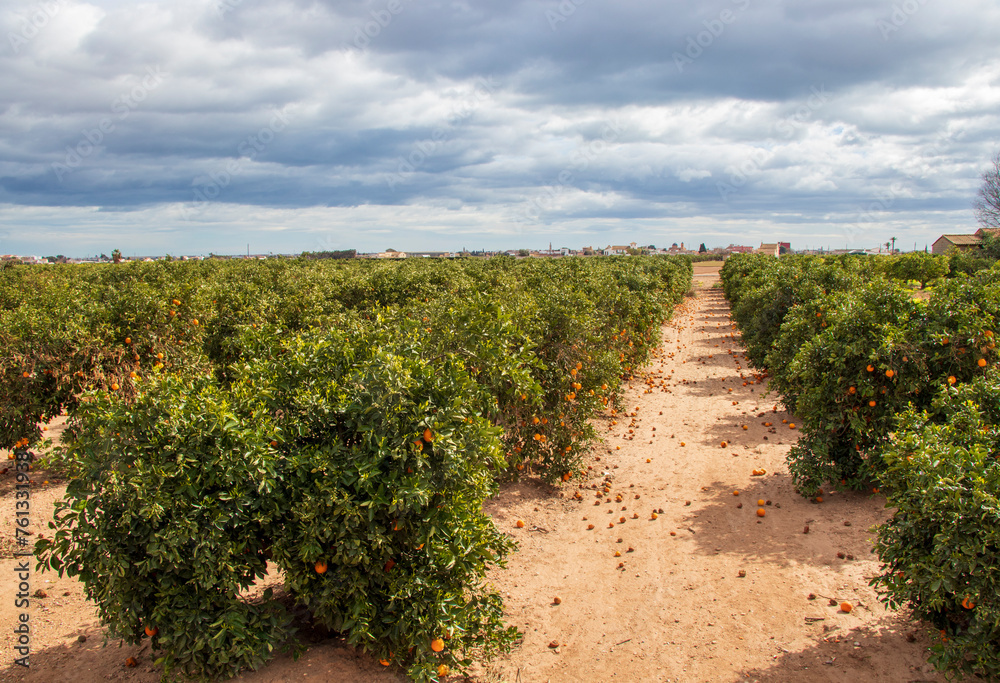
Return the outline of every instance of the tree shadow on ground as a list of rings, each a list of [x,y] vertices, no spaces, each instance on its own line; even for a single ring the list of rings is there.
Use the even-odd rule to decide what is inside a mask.
[[[755,476],[747,483],[714,481],[701,487],[701,491],[691,496],[692,504],[677,524],[689,531],[696,552],[705,555],[732,554],[751,564],[760,560],[784,566],[801,565],[817,567],[830,572],[841,573],[855,568],[857,561],[872,559],[871,550],[872,526],[887,517],[883,498],[848,492],[828,493],[822,504],[801,497],[794,489],[790,475],[783,473],[768,473],[763,476]],[[757,509],[764,509],[764,516],[758,516]],[[748,475],[753,465],[747,462]]]
[[[924,629],[908,620],[906,614],[888,614],[872,625],[846,629],[830,624],[830,620],[807,622],[803,616],[803,630],[818,640],[801,649],[777,648],[772,665],[746,671],[733,683],[785,683],[803,681],[822,683],[943,683],[946,679],[926,662],[927,649],[932,643]]]

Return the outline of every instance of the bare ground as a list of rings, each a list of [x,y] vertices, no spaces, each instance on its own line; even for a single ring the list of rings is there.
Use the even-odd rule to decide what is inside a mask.
[[[498,526],[521,544],[506,569],[494,571],[491,579],[505,597],[509,621],[524,633],[523,642],[505,659],[475,667],[472,678],[480,683],[562,681],[868,682],[901,683],[943,681],[925,661],[928,636],[904,614],[885,611],[867,582],[879,567],[870,551],[874,525],[888,517],[883,498],[828,490],[819,504],[794,493],[783,458],[798,435],[794,418],[777,409],[775,397],[744,363],[725,299],[716,287],[717,268],[695,266],[696,290],[662,330],[663,343],[654,360],[625,391],[627,411],[598,421],[606,442],[589,455],[589,477],[554,489],[529,480],[507,487],[485,507]],[[97,615],[76,581],[32,572],[31,591],[42,588],[48,597],[31,600],[32,649],[30,673],[13,663],[16,579],[8,540],[0,572],[0,624],[4,624],[0,681],[158,681],[160,674],[147,647],[103,645]],[[404,681],[398,670],[386,670],[371,657],[307,628],[303,636],[310,648],[298,661],[281,654],[263,670],[239,676],[238,681]],[[66,485],[36,471],[32,500],[33,529],[40,532]],[[13,538],[13,471],[0,475],[0,511],[5,539]],[[139,660],[135,669],[124,665],[129,656]],[[843,601],[853,605],[850,614],[839,610]]]

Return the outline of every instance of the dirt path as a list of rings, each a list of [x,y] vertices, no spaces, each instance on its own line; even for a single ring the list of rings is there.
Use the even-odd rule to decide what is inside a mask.
[[[744,365],[714,269],[695,268],[696,290],[663,330],[663,346],[644,373],[626,391],[627,412],[602,420],[606,443],[592,453],[590,479],[554,489],[526,481],[507,488],[486,507],[499,527],[521,543],[507,570],[494,572],[492,579],[505,596],[509,621],[524,632],[523,643],[507,658],[475,671],[480,682],[605,681],[877,681],[881,682],[942,681],[925,662],[926,637],[903,617],[884,610],[867,584],[878,563],[870,552],[871,526],[885,518],[884,499],[827,491],[821,504],[803,499],[793,492],[783,457],[799,433],[756,377]],[[0,680],[89,681],[109,680],[156,681],[158,676],[143,648],[103,648],[93,613],[76,582],[36,574],[34,581],[53,597],[35,601],[32,673],[26,678],[7,653],[0,667]],[[297,663],[282,655],[262,671],[239,677],[240,681],[401,681],[405,679],[336,640],[317,638]],[[0,581],[0,621],[14,624],[14,581]],[[60,492],[53,488],[32,507],[39,510]],[[849,615],[828,604],[830,599],[854,605]],[[2,576],[11,576],[14,560],[0,560]],[[126,670],[123,661],[131,655],[140,659],[140,667]],[[5,494],[4,523],[14,516]],[[12,640],[5,634],[1,644],[9,654]],[[765,501],[763,518],[757,515],[758,499]]]

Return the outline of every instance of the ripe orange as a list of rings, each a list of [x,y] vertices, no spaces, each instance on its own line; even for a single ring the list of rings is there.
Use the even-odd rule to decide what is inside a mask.
[[[128,346],[129,345],[132,343],[130,337],[126,337],[125,342]]]
[[[763,517],[767,514],[765,509],[761,507],[762,508],[758,508],[757,513],[756,513],[758,517]]]
[[[840,605],[840,610],[844,612],[845,613],[849,613],[851,612],[853,608],[851,604],[847,602],[842,602]]]
[[[982,368],[987,366],[987,362],[985,359],[979,359],[977,362],[978,366]]]
[[[722,441],[720,445],[723,449],[724,448],[727,446],[727,442],[723,441]]]
[[[873,372],[875,368],[871,365],[869,364],[866,369],[867,369],[868,372]]]
[[[429,443],[433,441],[433,435],[432,431],[428,428],[426,428],[423,433],[423,440]]]
[[[869,407],[875,407],[876,405],[876,401],[873,399],[868,402]]]
[[[450,671],[449,665],[444,664],[440,664],[437,670],[438,677],[445,677],[449,675]]]
[[[763,499],[759,499],[757,502],[758,506],[763,507],[766,503],[767,502]]]
[[[848,393],[852,395],[856,393],[856,387],[852,386],[850,386],[848,390]]]
[[[975,607],[975,603],[971,601],[971,599],[967,596],[963,599],[962,604],[963,608],[971,610]]]
[[[154,626],[152,627],[147,625],[144,630],[146,635],[149,637],[154,637],[158,632],[158,628]]]
[[[518,528],[524,528],[525,524],[526,523],[522,520],[517,520],[515,526]]]
[[[949,376],[948,378],[948,382],[951,386],[955,384],[957,380],[955,376]]]
[[[895,374],[893,370],[890,369],[885,372],[886,377],[890,379],[895,375],[893,374]]]
[[[327,570],[327,564],[324,560],[320,560],[315,563],[314,568],[317,574],[324,574]]]
[[[125,665],[130,668],[134,668],[138,666],[138,660],[133,657],[128,657],[125,662]]]
[[[199,323],[198,319],[193,319],[192,321],[192,325],[194,326],[198,326],[199,324]]]
[[[174,306],[178,306],[182,304],[181,303],[179,300],[173,298],[172,303]]]
[[[390,666],[391,654],[390,652],[389,658],[381,658],[379,659],[379,663],[383,666]]]
[[[433,652],[439,652],[443,651],[444,647],[444,642],[441,638],[437,638],[432,640],[430,645]]]

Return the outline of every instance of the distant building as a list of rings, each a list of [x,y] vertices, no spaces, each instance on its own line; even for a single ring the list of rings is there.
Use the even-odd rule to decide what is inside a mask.
[[[981,242],[981,237],[976,234],[945,234],[938,238],[933,244],[931,250],[933,254],[944,254],[953,249],[964,251],[976,250],[980,248]]]
[[[384,252],[379,252],[375,258],[382,259],[403,259],[407,258],[407,253],[394,250],[395,249],[389,249]]]
[[[743,246],[730,244],[725,250],[731,253],[753,253],[754,248],[750,246]]]
[[[609,245],[604,249],[602,253],[607,256],[614,255],[627,255],[630,249],[634,249],[638,246],[634,241],[627,246],[619,245]]]
[[[754,250],[754,253],[770,255],[777,257],[780,253],[780,248],[778,243],[761,243],[760,247]]]

